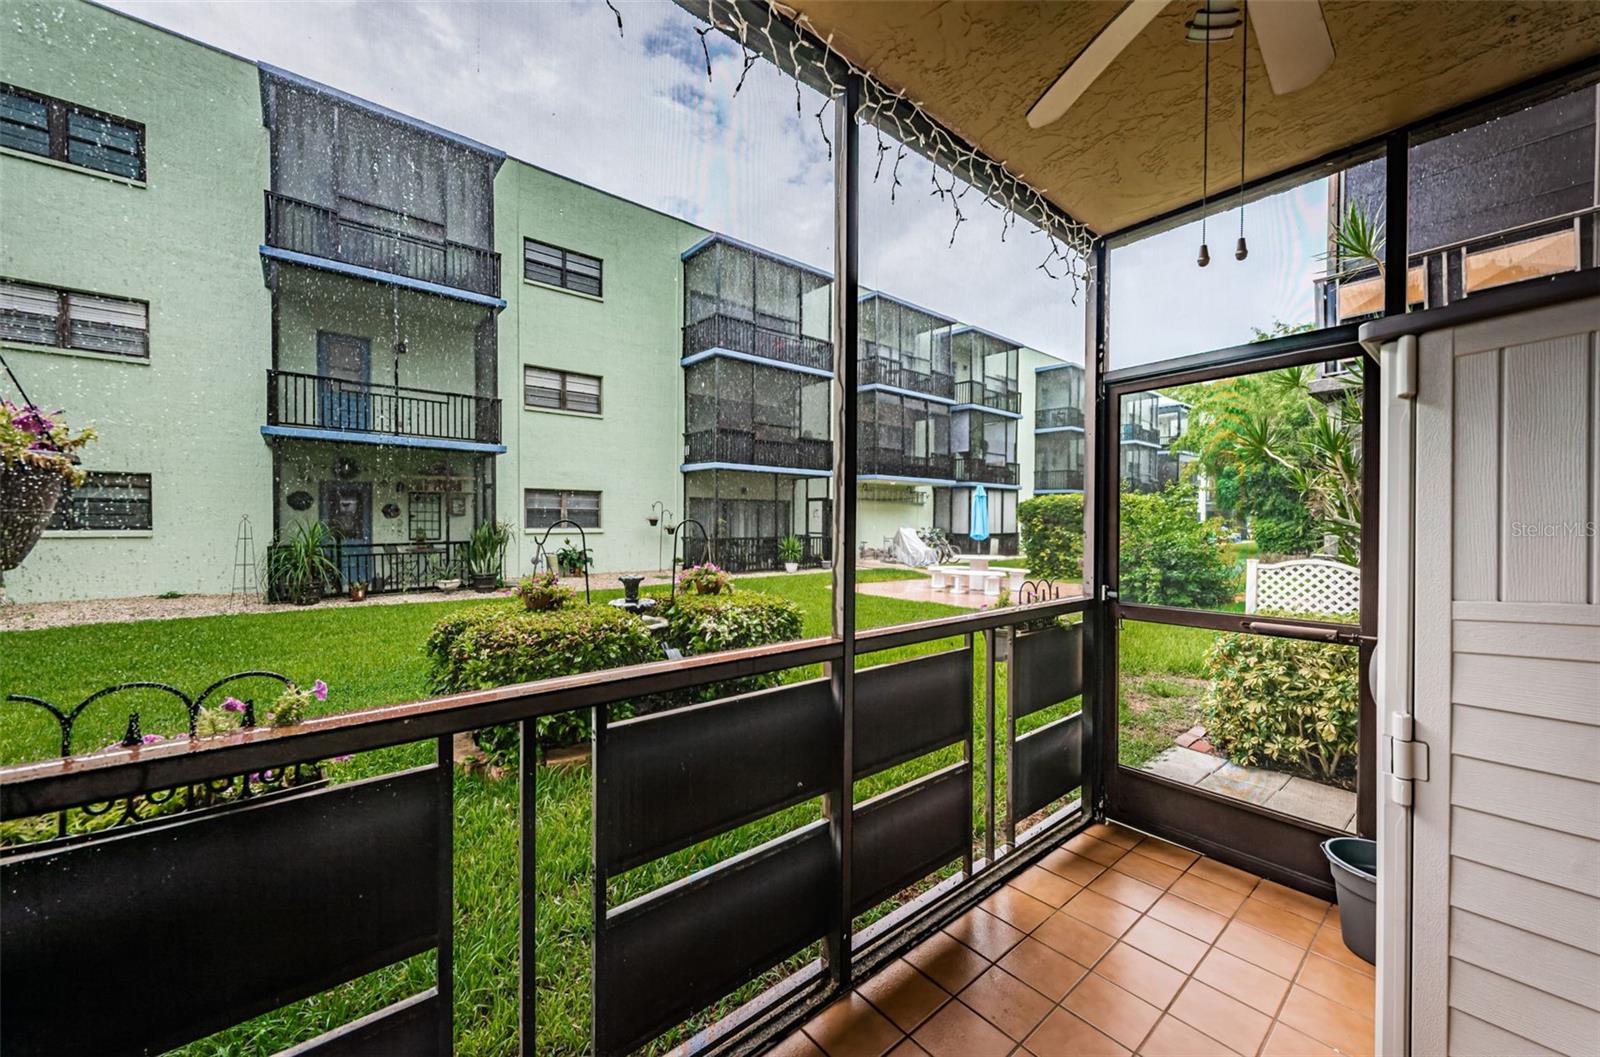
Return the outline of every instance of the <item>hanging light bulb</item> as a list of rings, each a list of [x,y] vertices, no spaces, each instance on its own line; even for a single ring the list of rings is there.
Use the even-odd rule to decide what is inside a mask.
[[[1239,208],[1240,232],[1236,243],[1235,256],[1238,261],[1246,260],[1249,251],[1244,228],[1245,202],[1245,172],[1247,113],[1246,105],[1247,95],[1248,53],[1247,45],[1248,31],[1248,23],[1244,16],[1245,6],[1241,3],[1241,92]]]

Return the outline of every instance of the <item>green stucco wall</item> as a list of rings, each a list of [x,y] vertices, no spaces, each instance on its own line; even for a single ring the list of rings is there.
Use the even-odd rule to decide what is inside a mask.
[[[542,530],[530,531],[523,525],[524,488],[600,490],[602,529],[588,534],[598,570],[653,569],[657,565],[658,531],[647,523],[653,501],[682,514],[682,370],[681,366],[682,270],[680,254],[708,233],[702,229],[519,161],[507,159],[496,179],[496,248],[502,254],[504,294],[508,303],[499,320],[499,373],[507,454],[497,460],[498,514],[517,528],[507,566],[513,575],[528,572]],[[530,238],[603,259],[603,300],[524,280],[523,238]],[[595,416],[523,408],[523,366],[528,365],[602,375],[602,414]],[[553,544],[572,534],[565,531],[550,538]]]
[[[63,408],[74,425],[94,425],[102,438],[83,453],[85,469],[153,474],[153,532],[135,536],[48,535],[5,583],[12,600],[229,590],[239,518],[249,515],[259,549],[271,531],[270,458],[261,436],[270,345],[269,301],[258,256],[268,161],[255,66],[88,4],[11,0],[4,8],[3,78],[12,84],[141,122],[147,137],[148,185],[137,186],[11,151],[0,155],[0,274],[16,279],[146,300],[150,311],[149,362],[55,352],[7,343],[4,354],[34,401],[49,409]]]

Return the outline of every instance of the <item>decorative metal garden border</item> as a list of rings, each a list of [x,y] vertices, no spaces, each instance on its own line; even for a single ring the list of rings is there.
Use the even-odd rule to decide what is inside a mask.
[[[325,779],[321,763],[313,762],[236,775],[189,786],[165,789],[81,807],[83,814],[92,817],[105,816],[120,807],[122,814],[112,825],[135,824],[161,812],[183,790],[185,802],[175,810],[212,806],[226,799],[242,799],[287,788],[311,785]],[[49,713],[60,729],[60,758],[74,756],[74,735],[78,719],[89,706],[117,694],[133,690],[155,690],[175,698],[186,709],[188,738],[198,737],[198,718],[209,700],[224,687],[245,679],[273,679],[287,687],[295,683],[285,675],[267,670],[246,670],[220,678],[192,697],[171,684],[146,679],[119,683],[97,690],[69,709],[33,695],[8,694],[5,700],[37,707]],[[141,712],[136,709],[129,711],[124,736],[115,746],[135,749],[147,743],[142,731]],[[254,700],[240,699],[243,705],[239,730],[257,727]],[[57,837],[68,836],[68,811],[57,812]],[[141,813],[141,804],[153,811]]]

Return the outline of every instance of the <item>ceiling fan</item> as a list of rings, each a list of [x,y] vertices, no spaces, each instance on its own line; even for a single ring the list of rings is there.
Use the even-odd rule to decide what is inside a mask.
[[[1255,0],[1247,4],[1248,16],[1274,93],[1281,96],[1298,90],[1314,82],[1331,65],[1335,53],[1318,0]],[[1116,58],[1166,7],[1170,0],[1129,0],[1083,49],[1026,114],[1029,127],[1041,128],[1061,118]],[[1194,42],[1215,42],[1232,38],[1246,16],[1236,0],[1202,0],[1193,19],[1187,25],[1187,39]]]

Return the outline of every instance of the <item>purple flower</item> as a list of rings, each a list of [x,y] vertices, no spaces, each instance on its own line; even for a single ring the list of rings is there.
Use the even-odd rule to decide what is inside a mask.
[[[337,763],[344,763],[353,759],[353,754],[342,754],[332,758],[332,762]]]
[[[312,691],[314,696],[320,701],[326,701],[328,696],[328,685],[321,679],[317,679],[313,685]]]
[[[148,745],[162,742],[166,739],[162,735],[152,733],[148,734],[144,734],[141,739],[141,744]]]
[[[224,710],[232,712],[241,713],[246,711],[247,705],[242,701],[232,696],[227,696],[221,706]]]

